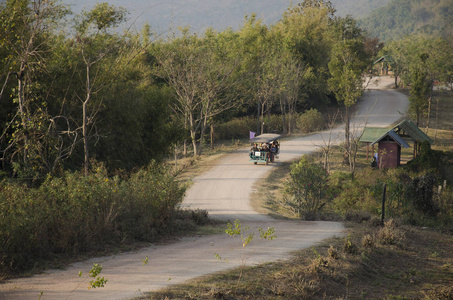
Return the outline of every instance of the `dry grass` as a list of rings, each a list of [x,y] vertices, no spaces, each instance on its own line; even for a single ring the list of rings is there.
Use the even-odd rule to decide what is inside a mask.
[[[383,228],[375,226],[370,222],[358,225],[350,224],[348,238],[331,238],[319,246],[302,250],[295,254],[294,258],[285,262],[271,263],[245,269],[239,282],[240,271],[239,269],[198,279],[183,285],[179,285],[165,291],[149,294],[145,299],[452,299],[453,295],[453,237],[434,231],[393,225]],[[380,232],[385,229],[397,239],[390,244],[381,239]],[[375,236],[376,243],[365,247],[360,243],[364,238]],[[345,250],[344,244],[349,243],[356,247],[356,251]]]

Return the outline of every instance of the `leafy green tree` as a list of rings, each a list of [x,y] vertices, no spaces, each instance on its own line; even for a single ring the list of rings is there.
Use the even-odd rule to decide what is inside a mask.
[[[329,199],[329,188],[328,181],[329,173],[319,164],[309,162],[305,156],[298,162],[296,162],[291,165],[290,178],[285,187],[285,192],[288,198],[287,203],[298,213],[299,217],[311,220],[315,219],[317,215],[326,204]]]
[[[428,57],[428,53],[423,55],[421,55],[420,59],[422,63],[413,73],[411,89],[410,88],[409,107],[409,112],[415,116],[416,121],[416,125],[419,127],[420,119],[426,111],[428,107],[428,100],[431,89],[432,82],[428,76],[427,72],[424,67],[424,63]]]
[[[337,100],[345,106],[345,148],[349,150],[350,142],[350,132],[351,108],[357,101],[363,92],[363,79],[362,75],[365,70],[364,69],[363,63],[357,55],[357,50],[363,45],[360,40],[351,40],[347,41],[339,41],[334,47],[332,53],[332,58],[328,65],[332,76],[328,82],[330,90],[333,92]]]
[[[350,129],[351,113],[351,108],[362,94],[364,89],[364,75],[366,71],[371,64],[364,47],[364,39],[361,30],[357,26],[353,19],[347,18],[345,19],[336,19],[336,31],[338,39],[332,50],[331,59],[328,65],[331,76],[328,81],[328,85],[330,90],[335,96],[338,102],[342,103],[345,108],[345,161],[349,164],[352,174],[354,170],[353,143],[351,143],[351,133]]]
[[[284,47],[290,51],[298,62],[298,65],[309,71],[305,73],[304,80],[300,81],[299,88],[303,93],[301,98],[307,101],[310,106],[315,107],[321,107],[330,101],[327,96],[327,81],[330,76],[328,67],[328,63],[332,46],[334,39],[333,29],[333,24],[335,10],[329,1],[310,0],[291,7],[286,11],[281,21],[275,26],[282,36]]]
[[[67,12],[64,6],[58,5],[56,1],[34,1],[23,0],[19,1],[10,1],[0,4],[0,42],[2,49],[0,56],[3,71],[2,78],[4,82],[0,95],[0,99],[10,98],[18,107],[12,111],[13,118],[9,120],[3,130],[2,139],[7,138],[3,152],[3,161],[9,160],[14,167],[15,172],[24,177],[33,178],[51,169],[46,158],[48,154],[48,148],[52,146],[51,138],[49,138],[48,129],[51,124],[51,119],[47,111],[47,104],[45,100],[45,92],[40,84],[39,78],[46,73],[46,58],[52,47],[52,31],[57,23]],[[14,86],[9,82],[14,76],[17,80],[17,85]]]

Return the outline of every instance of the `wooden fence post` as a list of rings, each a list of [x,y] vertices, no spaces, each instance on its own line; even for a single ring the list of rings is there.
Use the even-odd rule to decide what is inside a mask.
[[[386,183],[384,183],[383,193],[382,198],[382,207],[381,211],[382,209],[381,220],[381,225],[384,225],[385,211],[385,206],[386,190]]]

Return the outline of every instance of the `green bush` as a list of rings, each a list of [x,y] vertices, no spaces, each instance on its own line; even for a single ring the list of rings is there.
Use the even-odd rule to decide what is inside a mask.
[[[296,162],[291,165],[290,178],[285,186],[286,202],[300,217],[306,220],[314,220],[319,212],[325,205],[330,200],[328,172],[319,164],[309,162],[304,155],[299,162]]]
[[[383,174],[378,170],[367,169],[369,170],[359,170],[352,181],[349,173],[337,172],[333,174],[331,182],[336,192],[336,196],[332,204],[335,211],[342,216],[347,219],[360,222],[369,219],[369,215],[378,214],[380,200],[379,194],[375,194],[373,189],[377,182],[383,178]]]
[[[83,252],[103,250],[107,247],[131,241],[151,241],[168,227],[183,198],[184,190],[168,172],[154,162],[146,168],[139,171],[126,180],[121,180],[117,177],[108,177],[104,168],[99,167],[90,175],[84,176],[80,173],[67,173],[61,178],[49,178],[38,188],[32,188],[4,181],[0,183],[0,254],[0,271],[9,272],[25,270],[33,267],[37,261],[49,259],[58,254],[75,255]]]
[[[438,209],[434,201],[433,197],[434,195],[435,177],[432,173],[428,173],[414,179],[407,185],[405,197],[411,202],[414,209],[429,216],[433,217],[437,215]]]
[[[256,116],[247,116],[249,117],[236,118],[226,122],[215,125],[215,133],[214,135],[217,140],[226,140],[247,138],[249,135],[249,131],[254,131],[255,133],[258,129],[259,123]],[[296,125],[296,131],[307,133],[320,130],[325,128],[324,120],[321,113],[315,109],[310,109],[303,113],[298,115],[294,118]],[[269,116],[264,116],[264,121],[263,130],[267,133],[283,133],[283,121],[281,115],[271,115]],[[288,122],[287,118],[286,122]]]
[[[298,116],[296,123],[297,130],[303,133],[308,133],[320,130],[325,128],[325,122],[323,118],[321,113],[317,110],[312,108],[312,109],[306,111]]]
[[[249,136],[249,131],[256,131],[258,123],[256,118],[248,117],[242,118],[236,118],[231,120],[227,122],[216,125],[214,132],[215,132],[215,138],[219,140],[226,140],[248,138]]]
[[[215,138],[219,140],[244,139],[249,137],[249,131],[257,132],[259,124],[256,116],[250,116],[248,117],[236,118],[221,124],[217,124],[215,128]],[[277,132],[278,133],[283,133],[283,128],[282,117],[279,115],[264,116],[264,132],[269,133]]]
[[[386,170],[376,170],[367,168],[358,171],[353,181],[347,173],[336,172],[331,175],[331,184],[337,195],[332,202],[332,208],[340,215],[349,220],[359,222],[381,215],[382,197],[385,183],[386,187],[385,218],[398,218],[409,224],[415,225],[434,226],[451,223],[453,219],[453,212],[451,203],[452,195],[449,187],[439,195],[435,192],[437,177],[431,173],[410,173],[406,168],[398,168]],[[368,216],[365,220],[364,216]]]

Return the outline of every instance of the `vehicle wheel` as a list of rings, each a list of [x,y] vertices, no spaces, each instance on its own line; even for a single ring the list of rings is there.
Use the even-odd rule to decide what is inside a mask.
[[[257,162],[254,162],[255,165],[257,165]]]

